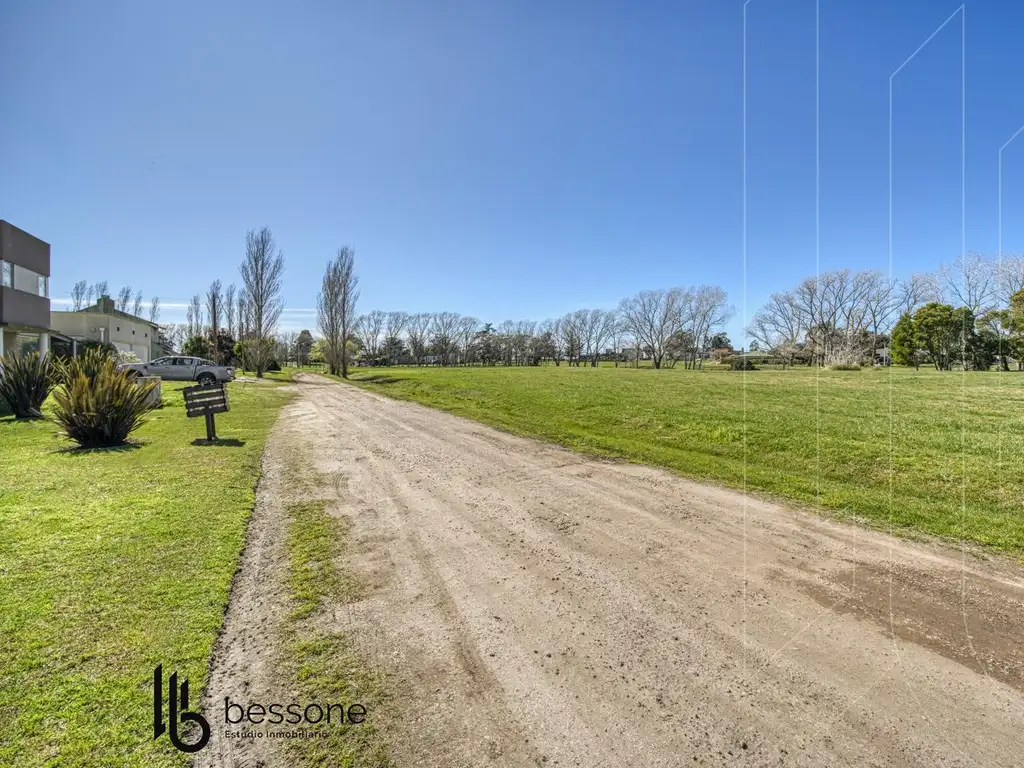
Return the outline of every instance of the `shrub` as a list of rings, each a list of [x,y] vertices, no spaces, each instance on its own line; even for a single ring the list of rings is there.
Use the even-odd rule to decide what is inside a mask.
[[[80,357],[91,351],[96,350],[116,357],[119,351],[111,342],[103,342],[95,340],[86,340],[77,343],[77,352]]]
[[[839,371],[857,371],[861,370],[861,365],[857,363],[836,363],[826,366],[828,370]]]
[[[730,358],[729,363],[731,370],[758,370],[750,358],[746,358],[737,356]]]
[[[81,358],[70,362],[63,386],[54,393],[55,404],[54,418],[63,429],[63,435],[85,448],[105,447],[122,445],[129,435],[143,423],[144,416],[157,405],[150,400],[150,393],[157,383],[151,382],[140,385],[124,371],[118,371],[114,359],[108,358],[100,363],[97,371],[87,370],[94,361]]]
[[[61,373],[61,383],[67,384],[75,374],[82,373],[91,381],[97,377],[109,361],[116,365],[119,360],[119,354],[116,348],[111,347],[96,346],[87,349],[84,354],[66,362]]]
[[[189,338],[182,347],[182,354],[197,357],[205,357],[209,355],[210,351],[210,344],[209,340],[200,335],[196,335]]]
[[[268,364],[266,370],[269,371],[280,371],[281,367],[280,363],[276,360],[271,360]]]
[[[0,369],[0,398],[12,414],[18,419],[42,417],[41,407],[53,388],[60,382],[61,365],[53,358],[48,355],[42,356],[37,352],[21,355],[11,352],[3,358]]]

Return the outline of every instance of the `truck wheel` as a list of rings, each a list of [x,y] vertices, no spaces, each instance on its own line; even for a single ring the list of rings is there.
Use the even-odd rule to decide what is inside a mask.
[[[204,386],[208,386],[212,385],[216,383],[216,378],[214,374],[208,373],[202,373],[197,377],[197,381],[199,385]]]

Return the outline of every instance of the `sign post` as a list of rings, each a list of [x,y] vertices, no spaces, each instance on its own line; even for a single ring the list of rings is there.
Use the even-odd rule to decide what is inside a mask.
[[[187,417],[193,417],[204,416],[206,421],[207,441],[211,442],[217,439],[214,416],[217,413],[222,413],[230,410],[226,386],[222,383],[209,386],[196,386],[185,388],[183,392],[186,407]]]

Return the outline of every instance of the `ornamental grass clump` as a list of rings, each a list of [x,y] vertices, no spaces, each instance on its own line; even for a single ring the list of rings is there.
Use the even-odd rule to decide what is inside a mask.
[[[63,386],[54,392],[54,419],[62,428],[62,434],[83,448],[111,447],[124,444],[131,433],[144,423],[144,416],[155,407],[149,395],[157,383],[138,384],[130,373],[118,370],[116,361],[111,358],[99,361],[87,355],[69,362]]]
[[[115,367],[119,363],[115,349],[104,347],[92,347],[86,349],[84,353],[68,362],[65,366],[63,371],[65,383],[69,381],[71,377],[79,373],[84,374],[91,382],[98,376],[108,362],[112,362]]]
[[[50,393],[60,380],[61,369],[57,361],[48,354],[40,355],[37,351],[22,355],[10,351],[0,362],[0,399],[17,419],[42,418],[41,408]]]

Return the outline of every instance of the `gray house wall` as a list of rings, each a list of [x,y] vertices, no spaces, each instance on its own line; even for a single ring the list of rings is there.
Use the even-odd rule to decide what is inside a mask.
[[[31,270],[50,279],[50,248],[49,244],[0,219],[0,260]],[[39,295],[36,291],[25,291],[10,287],[0,286],[0,324],[48,330],[50,317],[50,299]]]

